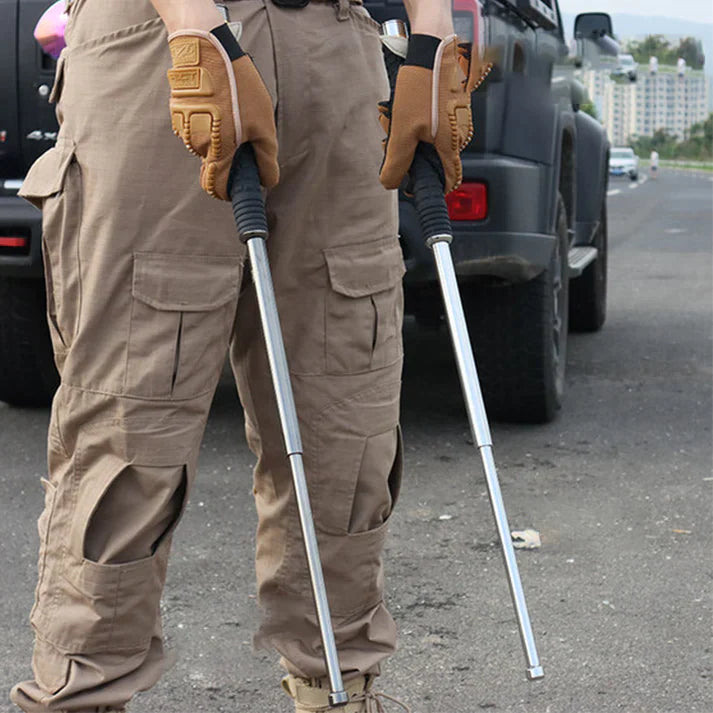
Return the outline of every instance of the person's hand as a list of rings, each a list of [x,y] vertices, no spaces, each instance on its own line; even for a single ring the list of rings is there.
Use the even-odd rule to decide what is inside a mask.
[[[407,57],[398,74],[392,105],[388,103],[380,104],[381,122],[387,134],[385,156],[380,175],[382,184],[389,189],[399,188],[409,170],[419,141],[434,145],[443,166],[445,192],[449,193],[462,183],[461,152],[472,138],[474,132],[471,109],[471,94],[483,81],[492,68],[492,63],[480,61],[478,54],[470,45],[460,44],[454,34],[442,40],[434,36],[414,34],[410,39]]]
[[[168,76],[171,89],[170,108],[174,133],[182,139],[188,149],[202,158],[200,184],[205,191],[216,198],[229,200],[227,185],[233,157],[238,147],[245,142],[250,142],[255,151],[261,182],[268,189],[278,183],[277,142],[273,106],[268,92],[250,57],[243,52],[228,25],[224,24],[209,32],[198,30],[180,30],[169,35],[169,43],[173,64]]]

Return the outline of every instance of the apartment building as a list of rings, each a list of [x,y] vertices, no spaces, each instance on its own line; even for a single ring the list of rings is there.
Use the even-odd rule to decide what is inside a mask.
[[[637,82],[630,82],[625,78],[613,79],[609,71],[601,69],[584,71],[582,79],[613,144],[618,145],[626,144],[631,136],[651,136],[658,129],[665,129],[674,134],[681,140],[685,138],[687,130],[694,124],[704,121],[708,114],[708,98],[709,84],[703,72],[687,68],[684,74],[680,76],[677,67],[659,65],[657,73],[651,74],[647,65],[639,65]]]

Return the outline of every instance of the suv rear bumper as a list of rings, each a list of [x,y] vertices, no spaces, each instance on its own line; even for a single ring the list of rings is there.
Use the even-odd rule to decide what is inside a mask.
[[[540,274],[549,264],[555,242],[554,235],[548,233],[546,228],[550,206],[550,167],[533,162],[496,156],[470,157],[466,155],[463,159],[465,181],[477,181],[485,183],[488,189],[488,217],[480,222],[453,222],[454,239],[451,248],[457,275],[466,279],[478,276],[490,276],[512,282],[526,281]],[[401,195],[400,206],[400,235],[407,271],[405,283],[412,286],[437,280],[433,258],[424,242],[413,202]]]
[[[41,212],[22,198],[15,196],[0,197],[0,236],[20,236],[28,238],[29,246],[21,250],[0,249],[0,276],[38,278],[43,275],[41,248]]]

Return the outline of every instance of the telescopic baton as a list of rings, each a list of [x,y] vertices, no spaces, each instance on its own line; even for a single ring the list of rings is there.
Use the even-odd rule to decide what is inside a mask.
[[[261,321],[286,450],[291,469],[301,528],[330,687],[329,702],[332,707],[346,705],[349,696],[344,689],[335,640],[303,465],[303,451],[295,405],[266,249],[268,227],[254,150],[250,144],[244,144],[236,151],[231,170],[228,189],[235,219],[241,241],[247,244],[258,302]]]
[[[443,191],[443,185],[436,167],[440,160],[433,146],[420,143],[409,173],[415,204],[425,241],[433,252],[471,429],[483,463],[491,505],[501,545],[510,590],[519,626],[520,634],[527,663],[527,676],[530,681],[544,678],[544,672],[539,660],[516,560],[492,451],[492,441],[450,250],[453,234]],[[400,43],[405,46],[408,35],[405,24],[400,21],[390,21],[382,25],[382,38],[384,42],[384,55],[392,91],[392,104],[397,75],[404,59],[390,49]]]

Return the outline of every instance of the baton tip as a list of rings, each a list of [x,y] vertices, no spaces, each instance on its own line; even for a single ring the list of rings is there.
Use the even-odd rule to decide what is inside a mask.
[[[329,697],[329,703],[330,707],[340,707],[346,705],[349,701],[349,694],[344,690],[339,691],[334,691],[330,692]]]
[[[529,681],[539,680],[544,678],[544,672],[543,667],[538,665],[533,667],[528,668],[527,673],[527,677]]]

